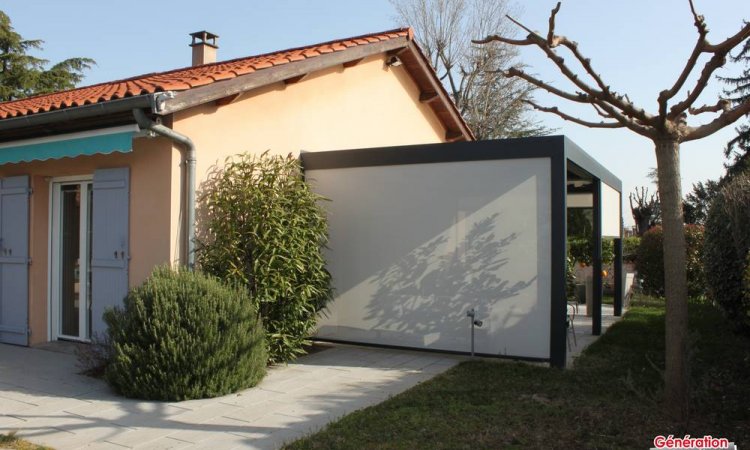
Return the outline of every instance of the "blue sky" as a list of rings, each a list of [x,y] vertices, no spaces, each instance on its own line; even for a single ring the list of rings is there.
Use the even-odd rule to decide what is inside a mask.
[[[46,41],[42,56],[53,61],[75,56],[86,56],[97,60],[98,66],[88,73],[84,85],[190,65],[189,32],[206,29],[220,35],[219,59],[229,59],[301,45],[388,29],[396,26],[395,13],[387,0],[277,0],[273,1],[119,0],[3,0],[0,8],[10,16],[16,30],[27,38],[38,38]],[[567,0],[558,15],[557,32],[578,42],[583,53],[590,58],[607,83],[647,110],[654,111],[658,92],[670,86],[679,73],[695,41],[696,34],[687,0],[633,0],[627,1]],[[538,118],[561,134],[566,134],[622,179],[625,193],[650,182],[644,175],[656,164],[651,142],[628,131],[616,130],[592,130],[539,113]],[[692,183],[722,175],[723,145],[735,134],[732,127],[707,139],[683,145],[682,159],[683,191],[689,190]],[[716,42],[739,30],[743,19],[750,19],[750,4],[745,0],[694,0],[698,11],[706,17],[710,29],[709,40]],[[551,0],[527,0],[520,3],[519,19],[532,29],[546,30],[548,15],[555,2]],[[539,51],[528,47],[520,56],[530,71],[560,87],[568,86]],[[575,108],[540,93],[537,97],[538,102],[594,119],[588,110]],[[713,81],[698,103],[713,103],[723,86]],[[725,75],[737,74],[739,67],[719,72]],[[632,223],[627,206],[625,212],[626,223]]]

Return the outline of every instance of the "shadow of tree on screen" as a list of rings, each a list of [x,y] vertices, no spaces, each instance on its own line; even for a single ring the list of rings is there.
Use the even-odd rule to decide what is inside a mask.
[[[527,281],[511,282],[502,278],[502,268],[508,264],[507,249],[519,236],[514,232],[502,237],[497,236],[500,214],[496,213],[472,224],[464,239],[457,240],[452,249],[447,247],[451,244],[450,233],[454,232],[453,228],[412,251],[400,260],[378,273],[371,282],[378,286],[368,305],[366,320],[374,320],[379,334],[402,334],[423,335],[430,340],[427,344],[438,344],[449,337],[464,336],[469,323],[465,313],[472,308],[477,308],[478,316],[489,314],[490,310],[500,302],[515,297],[537,280],[535,276]]]

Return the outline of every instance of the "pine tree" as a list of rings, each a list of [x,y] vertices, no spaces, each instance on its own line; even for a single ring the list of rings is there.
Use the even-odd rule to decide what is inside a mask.
[[[730,158],[730,162],[726,165],[727,171],[725,178],[732,178],[737,174],[746,171],[750,169],[750,115],[745,115],[749,120],[748,122],[736,128],[738,135],[730,141],[725,151],[725,155]],[[736,77],[724,78],[721,79],[731,87],[726,92],[732,102],[736,105],[741,103],[750,101],[750,39],[745,41],[744,46],[737,56],[732,57],[732,61],[736,63],[744,63],[746,66],[742,74]]]
[[[48,68],[49,61],[29,54],[30,51],[42,49],[43,41],[25,39],[13,29],[9,16],[0,10],[0,101],[5,101],[72,88],[83,79],[83,71],[92,67],[96,62],[89,58],[70,58],[55,64]]]

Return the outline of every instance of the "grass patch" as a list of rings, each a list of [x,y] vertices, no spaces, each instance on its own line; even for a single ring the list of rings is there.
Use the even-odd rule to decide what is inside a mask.
[[[286,449],[332,449],[365,448],[392,449],[437,448],[650,448],[656,435],[705,435],[727,437],[739,443],[750,441],[750,412],[747,401],[750,396],[750,340],[733,334],[717,310],[708,304],[690,304],[690,312],[693,398],[691,419],[686,427],[669,421],[662,413],[661,401],[664,342],[664,300],[647,298],[635,301],[627,315],[578,358],[574,369],[565,371],[521,363],[487,361],[465,362],[439,376],[381,404],[352,413],[318,433],[288,445]]]
[[[44,446],[34,444],[27,441],[16,436],[16,432],[12,432],[7,434],[0,434],[0,449],[23,450],[53,450],[52,448]]]

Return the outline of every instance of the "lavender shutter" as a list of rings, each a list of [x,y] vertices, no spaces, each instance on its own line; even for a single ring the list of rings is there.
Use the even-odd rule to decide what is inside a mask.
[[[0,179],[0,342],[21,345],[28,345],[28,283],[29,245],[29,176],[18,176]]]
[[[94,172],[93,185],[92,228],[92,259],[91,263],[92,277],[92,313],[91,317],[93,334],[103,334],[106,330],[106,325],[103,320],[103,314],[107,308],[121,305],[128,292],[129,238],[129,168],[124,168],[98,170]]]

